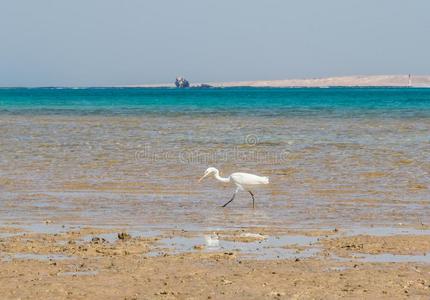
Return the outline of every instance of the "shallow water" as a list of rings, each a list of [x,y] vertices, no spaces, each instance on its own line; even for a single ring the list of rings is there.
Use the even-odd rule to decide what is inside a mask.
[[[430,253],[428,253],[421,255],[398,255],[383,253],[385,254],[370,255],[372,254],[357,255],[357,259],[360,261],[365,262],[381,262],[379,263],[389,262],[396,263],[394,262],[403,263],[413,262],[418,263],[430,263]]]
[[[430,229],[407,228],[401,227],[366,227],[361,227],[352,228],[345,230],[344,234],[349,236],[360,235],[385,236],[400,235],[430,235]]]
[[[23,253],[15,253],[11,254],[5,253],[1,253],[0,260],[7,261],[11,261],[12,259],[19,260],[38,260],[42,261],[59,260],[65,260],[72,259],[75,257],[58,254],[45,254]]]
[[[176,254],[194,252],[232,252],[237,251],[244,259],[249,258],[262,260],[269,259],[301,259],[315,256],[319,253],[320,249],[316,247],[310,247],[299,251],[296,249],[288,249],[287,246],[311,246],[318,239],[313,237],[284,235],[278,236],[270,236],[261,240],[246,242],[224,240],[222,237],[217,238],[217,243],[212,242],[208,243],[207,236],[199,235],[201,236],[187,237],[177,236],[161,239],[159,242],[159,248],[148,254],[152,256],[162,255],[166,252]]]
[[[421,255],[405,255],[385,253],[379,254],[366,254],[360,253],[358,254],[352,254],[350,258],[339,257],[335,256],[334,259],[338,261],[358,262],[369,263],[426,263],[426,264],[430,263],[430,253],[425,253]]]
[[[227,89],[205,91],[147,90],[37,90],[0,90],[0,219],[3,224],[34,225],[51,219],[60,232],[65,226],[107,226],[129,228],[183,229],[187,230],[230,229],[252,226],[290,228],[363,228],[404,225],[416,227],[430,224],[430,178],[430,90],[420,89]],[[198,185],[197,180],[208,166],[217,166],[224,175],[236,171],[247,171],[270,177],[271,184],[256,191],[256,209],[252,209],[250,197],[244,192],[224,210],[220,206],[230,198],[234,188],[209,179]]]

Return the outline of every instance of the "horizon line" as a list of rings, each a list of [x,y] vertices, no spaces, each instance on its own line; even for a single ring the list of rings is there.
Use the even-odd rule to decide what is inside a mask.
[[[391,74],[387,75],[355,75],[337,76],[315,77],[287,79],[276,79],[266,80],[262,79],[256,80],[227,81],[217,82],[198,82],[190,83],[190,88],[197,88],[203,85],[210,85],[208,87],[217,88],[240,87],[297,88],[309,88],[350,87],[430,87],[430,75],[396,74]],[[171,83],[133,84],[126,84],[74,85],[18,85],[4,86],[0,85],[0,89],[26,88],[30,89],[35,88],[81,89],[90,88],[176,88],[173,80]],[[420,79],[417,85],[412,84],[413,79]],[[353,81],[348,82],[348,79]]]

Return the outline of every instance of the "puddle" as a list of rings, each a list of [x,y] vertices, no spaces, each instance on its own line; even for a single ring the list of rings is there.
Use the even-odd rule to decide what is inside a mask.
[[[89,235],[84,236],[81,240],[84,242],[91,242],[92,239],[96,237],[106,240],[106,242],[110,243],[114,243],[118,241],[118,233],[122,231],[118,231],[118,232],[105,233]],[[132,238],[145,237],[156,237],[162,235],[161,231],[156,230],[144,231],[131,230],[129,231],[125,230],[124,232],[128,233]]]
[[[423,255],[400,255],[390,254],[384,253],[386,254],[356,254],[354,258],[360,262],[381,263],[430,263],[430,253]]]
[[[286,235],[282,236],[272,236],[267,239],[268,242],[276,246],[294,245],[303,246],[308,246],[314,243],[318,242],[318,241],[320,237],[303,236],[299,235]]]
[[[260,260],[285,259],[289,260],[298,259],[304,259],[314,257],[321,251],[317,248],[308,248],[304,250],[300,251],[294,249],[272,248],[266,248],[261,250],[260,252],[258,248],[257,251],[253,253],[245,252],[246,257],[255,259]]]
[[[345,232],[347,236],[362,235],[382,236],[399,235],[430,235],[430,229],[403,228],[399,227],[356,227],[358,228],[347,229]]]
[[[88,243],[92,241],[92,239],[98,237],[98,238],[106,240],[106,242],[111,243],[118,241],[118,233],[103,233],[101,234],[87,235],[82,238],[81,241]]]
[[[314,256],[319,253],[319,249],[312,244],[317,242],[318,237],[296,236],[270,236],[265,239],[252,242],[245,242],[222,240],[227,236],[206,235],[194,237],[183,237],[177,236],[169,238],[164,238],[159,241],[161,248],[166,248],[170,253],[177,254],[188,252],[211,252],[222,251],[231,252],[235,251],[239,252],[246,257],[257,259],[289,259],[306,258]],[[311,246],[313,247],[302,250],[283,248],[284,246]],[[152,252],[152,256],[160,254],[159,248],[158,251]]]
[[[334,267],[326,268],[325,271],[329,272],[333,271],[338,272],[348,270],[353,268],[346,266],[336,266],[338,267]]]
[[[133,228],[125,232],[129,233],[132,237],[145,237],[149,238],[161,236],[163,233],[163,231],[161,230],[156,229],[140,228]]]
[[[0,233],[0,238],[8,238],[21,235],[25,233],[26,232],[16,232],[14,233]]]
[[[34,223],[36,224],[24,225],[18,225],[14,227],[27,231],[27,233],[31,233],[50,234],[55,234],[64,233],[74,228],[80,228],[75,226],[73,227],[68,226],[64,225],[54,224]],[[21,233],[22,234],[26,232]]]
[[[430,263],[430,252],[422,255],[405,255],[384,253],[380,254],[370,254],[354,253],[349,257],[342,257],[334,255],[332,257],[334,260],[344,262],[354,262],[375,263]]]
[[[80,276],[94,276],[98,274],[98,271],[78,271],[74,272],[62,272],[57,274],[57,276],[71,276],[75,277]]]
[[[5,261],[10,261],[14,259],[21,260],[39,260],[43,261],[56,260],[61,260],[72,259],[75,257],[58,254],[42,254],[22,253],[16,253],[12,254],[8,253],[3,253],[2,256],[2,260]]]

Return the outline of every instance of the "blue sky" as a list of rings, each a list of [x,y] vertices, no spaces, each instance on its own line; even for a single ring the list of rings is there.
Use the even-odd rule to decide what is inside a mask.
[[[5,0],[0,2],[0,86],[106,85],[172,82],[176,75],[183,75],[193,82],[296,78],[362,74],[430,74],[430,17],[430,0],[401,1],[395,0],[312,0],[291,1],[287,0],[219,0],[215,1],[193,0],[172,1],[162,0],[75,0],[71,1],[51,0]]]

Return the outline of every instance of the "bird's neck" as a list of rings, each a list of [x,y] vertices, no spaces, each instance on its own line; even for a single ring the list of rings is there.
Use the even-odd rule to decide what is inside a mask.
[[[221,182],[225,183],[229,183],[230,181],[230,177],[226,178],[220,176],[218,172],[214,174],[215,179],[216,179]]]

